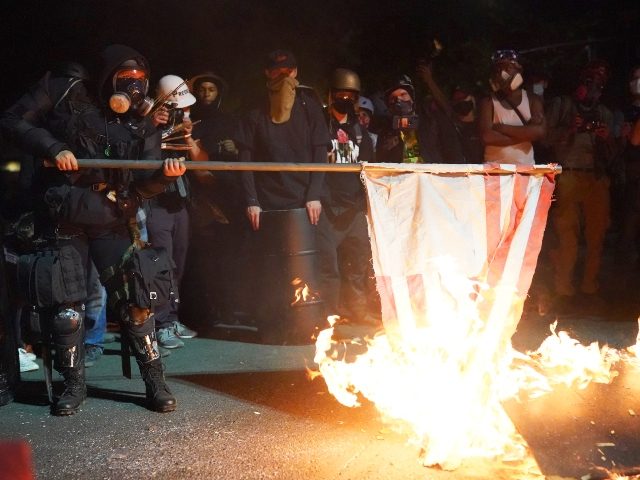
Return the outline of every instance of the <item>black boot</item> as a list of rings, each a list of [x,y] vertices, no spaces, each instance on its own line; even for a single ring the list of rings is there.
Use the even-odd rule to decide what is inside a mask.
[[[65,389],[52,409],[53,415],[62,416],[72,415],[77,412],[87,396],[84,373],[84,366],[72,367],[64,368],[61,372],[64,378]]]
[[[146,396],[148,408],[154,411],[164,413],[174,411],[177,406],[177,401],[166,384],[163,372],[163,366],[161,360],[157,359],[146,363],[139,363],[140,371],[146,387]]]

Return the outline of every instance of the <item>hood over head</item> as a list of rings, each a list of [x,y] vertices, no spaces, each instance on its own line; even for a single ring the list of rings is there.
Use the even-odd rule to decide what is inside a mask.
[[[98,81],[98,90],[101,102],[107,102],[112,92],[112,80],[115,73],[124,62],[129,61],[133,61],[141,69],[147,71],[147,78],[150,74],[150,69],[148,60],[140,53],[134,49],[125,45],[117,44],[113,44],[108,46],[101,52],[102,68]]]

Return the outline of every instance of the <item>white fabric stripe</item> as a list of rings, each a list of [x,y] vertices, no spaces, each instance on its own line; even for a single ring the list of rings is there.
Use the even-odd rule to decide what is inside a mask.
[[[470,271],[477,272],[481,272],[485,266],[487,261],[487,254],[488,244],[487,233],[486,196],[485,179],[481,176],[470,176],[469,180],[471,187],[471,191],[475,193],[475,200],[479,206],[484,204],[485,208],[475,216],[476,220],[473,225],[473,234],[470,243],[469,248],[473,249],[473,264]]]
[[[399,328],[403,336],[411,336],[416,327],[415,319],[413,315],[413,311],[411,305],[410,295],[406,276],[396,276],[391,278],[391,283],[398,317],[397,319]]]
[[[475,278],[487,268],[487,218],[485,177],[481,175],[457,176],[443,176],[420,173],[396,173],[382,176],[367,171],[364,176],[369,200],[369,229],[376,275],[389,277],[399,324],[403,331],[410,332],[415,326],[407,282],[408,275],[422,274],[427,299],[439,291],[447,295],[433,261],[444,258],[454,259],[455,268],[467,278]],[[499,286],[513,291],[518,284],[544,177],[527,175],[527,197],[524,211],[508,252]],[[510,217],[515,196],[516,175],[499,175],[500,193],[499,229],[503,239],[509,228]],[[490,315],[499,323],[499,315],[507,314],[512,305],[510,301],[502,305],[494,305]],[[515,171],[515,166],[505,166]]]
[[[514,197],[515,175],[505,175],[500,177],[500,197],[501,201],[500,206],[501,209],[500,214],[500,221],[501,243],[505,233],[509,227],[510,219],[510,215],[512,208]]]

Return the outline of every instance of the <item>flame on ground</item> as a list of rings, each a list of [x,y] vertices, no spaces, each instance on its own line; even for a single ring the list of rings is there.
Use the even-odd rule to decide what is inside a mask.
[[[506,290],[489,292],[481,284],[449,275],[444,281],[452,295],[430,299],[429,317],[420,322],[410,321],[399,312],[397,324],[385,325],[385,332],[367,340],[367,351],[355,356],[347,343],[333,341],[335,317],[329,317],[331,327],[321,332],[317,339],[315,361],[330,391],[340,403],[350,407],[359,407],[362,397],[374,403],[384,420],[409,435],[411,442],[420,448],[422,461],[427,467],[436,465],[449,470],[458,468],[466,458],[492,458],[508,462],[530,462],[532,458],[525,442],[504,410],[502,402],[514,398],[535,398],[552,391],[557,384],[584,389],[591,382],[610,383],[617,374],[613,367],[620,360],[637,361],[635,354],[640,347],[632,347],[623,352],[593,343],[585,347],[552,324],[550,334],[535,352],[521,353],[512,348],[510,340],[522,310],[522,301]],[[494,295],[491,314],[480,314],[483,296]],[[540,472],[530,472],[531,478],[542,478]]]

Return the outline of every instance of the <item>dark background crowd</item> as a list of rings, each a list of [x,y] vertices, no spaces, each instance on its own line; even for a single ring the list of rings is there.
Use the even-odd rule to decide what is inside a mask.
[[[358,72],[366,89],[364,95],[383,88],[400,72],[414,71],[416,59],[429,54],[432,38],[439,38],[444,48],[435,67],[438,74],[453,86],[460,84],[468,88],[487,77],[488,69],[486,60],[496,48],[515,48],[525,53],[526,66],[551,73],[554,80],[550,87],[562,91],[570,86],[572,75],[583,61],[585,48],[595,52],[615,66],[615,80],[606,94],[611,97],[624,95],[625,89],[621,78],[637,59],[639,8],[634,1],[578,0],[465,0],[441,1],[416,0],[390,1],[355,0],[347,2],[336,0],[314,1],[281,0],[273,1],[189,0],[182,2],[133,0],[44,2],[32,0],[23,2],[8,2],[3,7],[0,39],[7,72],[0,78],[1,107],[5,107],[56,61],[75,59],[97,63],[96,52],[109,43],[133,45],[149,58],[155,80],[168,73],[190,76],[204,70],[214,70],[232,85],[226,107],[232,110],[251,105],[262,93],[261,63],[266,52],[279,48],[288,48],[296,53],[305,83],[326,92],[330,73],[337,67],[348,67]]]

